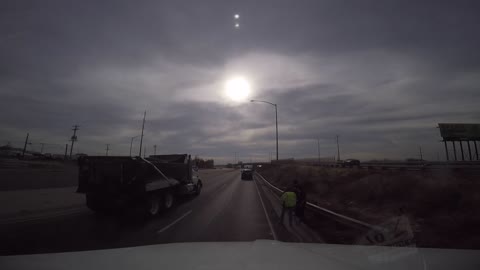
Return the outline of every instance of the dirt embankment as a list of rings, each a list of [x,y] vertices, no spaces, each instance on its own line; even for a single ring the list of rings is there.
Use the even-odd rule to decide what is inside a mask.
[[[353,168],[323,168],[308,166],[285,165],[277,167],[263,168],[258,171],[267,179],[279,187],[289,186],[296,179],[303,185],[308,194],[308,200],[326,208],[348,215],[373,224],[380,224],[392,217],[399,215],[402,211],[408,216],[415,235],[418,246],[442,248],[465,248],[480,249],[480,172],[444,170],[412,171],[395,171],[385,170],[371,171]]]

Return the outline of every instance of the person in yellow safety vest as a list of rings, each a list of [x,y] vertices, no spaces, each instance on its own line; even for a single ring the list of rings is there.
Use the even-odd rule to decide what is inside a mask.
[[[291,227],[293,223],[293,216],[297,201],[296,194],[293,190],[289,189],[287,191],[283,193],[281,197],[282,205],[282,211],[280,219],[280,223],[282,223],[283,224],[285,212],[287,212],[289,219],[289,223]]]

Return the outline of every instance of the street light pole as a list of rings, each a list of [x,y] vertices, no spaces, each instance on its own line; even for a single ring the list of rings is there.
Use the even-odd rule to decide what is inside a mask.
[[[274,104],[275,108],[276,122],[276,158],[277,162],[279,160],[278,143],[278,119],[277,104]]]
[[[144,134],[144,128],[146,115],[146,111],[145,110],[144,115],[142,127],[141,138],[139,151],[139,155],[141,158],[142,152],[142,146]]]
[[[275,115],[276,133],[276,159],[278,162],[279,158],[278,143],[278,115],[277,104],[266,101],[256,100],[251,100],[252,104],[254,102],[258,102],[265,103],[271,105],[275,107]]]

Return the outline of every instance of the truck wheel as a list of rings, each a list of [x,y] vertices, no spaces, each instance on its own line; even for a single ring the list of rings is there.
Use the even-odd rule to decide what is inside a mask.
[[[157,215],[160,211],[160,198],[158,194],[151,194],[148,198],[146,208],[148,216],[153,216]]]
[[[167,192],[164,193],[162,197],[163,199],[163,208],[164,210],[168,210],[168,209],[172,208],[172,207],[174,203],[174,197],[172,193],[167,191]]]
[[[200,194],[202,187],[202,185],[200,181],[198,184],[197,182],[195,194],[196,196]]]

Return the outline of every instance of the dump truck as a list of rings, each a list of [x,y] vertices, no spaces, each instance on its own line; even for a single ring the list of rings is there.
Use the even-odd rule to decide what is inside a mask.
[[[117,210],[132,209],[139,210],[147,216],[154,216],[165,210],[171,209],[176,200],[183,196],[192,196],[199,195],[203,186],[201,179],[193,173],[191,156],[186,154],[177,154],[175,155],[154,155],[147,158],[140,157],[90,156],[82,157],[78,160],[79,170],[79,180],[77,192],[85,194],[87,207],[96,212],[105,213]]]

